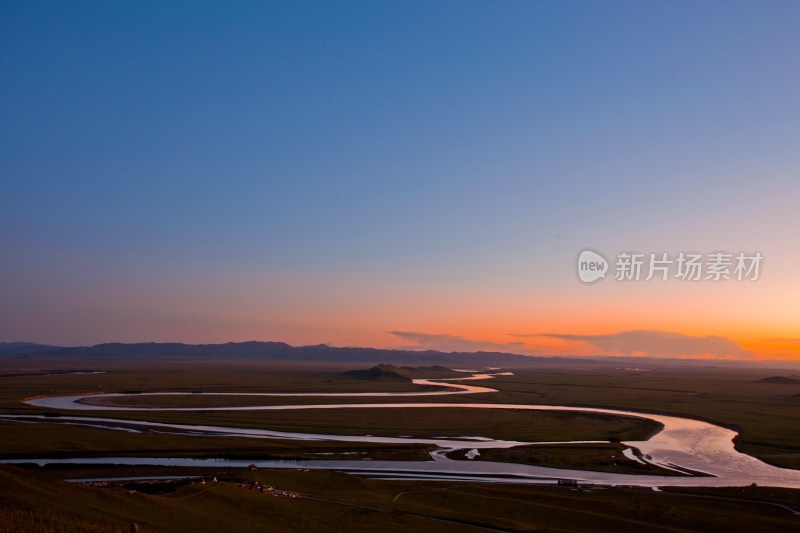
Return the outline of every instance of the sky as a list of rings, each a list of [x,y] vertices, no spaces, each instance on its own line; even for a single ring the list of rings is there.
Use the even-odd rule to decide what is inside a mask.
[[[44,2],[12,0],[0,3],[0,340],[84,346],[102,342],[173,341],[203,343],[252,340],[392,348],[511,351],[525,354],[800,359],[800,3],[791,1],[640,1],[124,2]],[[678,254],[721,254],[736,254],[762,255],[757,279],[683,279],[616,280],[619,253]],[[588,248],[609,261],[606,276],[591,284],[579,280],[577,257]]]

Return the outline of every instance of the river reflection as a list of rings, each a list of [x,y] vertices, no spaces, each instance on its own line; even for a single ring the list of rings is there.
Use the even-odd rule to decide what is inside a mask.
[[[708,475],[703,477],[685,476],[645,476],[559,469],[528,465],[482,461],[455,461],[446,458],[443,452],[455,449],[479,450],[489,448],[504,448],[535,443],[481,438],[435,438],[385,437],[284,432],[260,429],[161,423],[141,420],[125,420],[112,418],[29,415],[0,415],[0,419],[33,422],[63,423],[137,432],[150,431],[196,435],[279,439],[402,444],[431,444],[439,448],[431,461],[353,461],[331,460],[255,461],[257,465],[266,468],[305,468],[332,469],[362,473],[381,478],[456,479],[464,481],[550,483],[557,479],[573,479],[585,482],[615,485],[662,486],[739,486],[752,484],[800,488],[800,471],[778,468],[735,450],[733,442],[736,432],[707,422],[679,417],[615,409],[542,405],[479,403],[378,403],[244,406],[240,407],[165,408],[149,407],[99,406],[76,403],[87,398],[110,398],[123,394],[102,394],[35,398],[26,401],[31,405],[53,409],[104,411],[239,411],[373,408],[378,409],[409,408],[432,409],[502,409],[538,411],[568,411],[606,414],[651,419],[663,425],[663,430],[645,441],[633,441],[623,443],[641,450],[648,462],[667,468],[678,468]],[[443,387],[441,391],[387,393],[149,393],[153,395],[182,394],[229,396],[271,396],[384,397],[433,396],[495,392],[495,389],[448,382],[419,379],[416,384]],[[173,466],[246,466],[254,461],[234,461],[217,459],[143,458],[71,458],[63,459],[2,461],[86,464],[139,464]],[[477,374],[465,379],[490,379],[493,374]]]

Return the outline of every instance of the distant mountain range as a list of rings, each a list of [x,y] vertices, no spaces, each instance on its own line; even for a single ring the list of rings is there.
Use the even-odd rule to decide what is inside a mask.
[[[152,360],[173,360],[177,359],[290,361],[367,363],[372,364],[385,363],[409,366],[429,366],[440,365],[455,369],[496,367],[559,365],[631,366],[634,371],[639,367],[651,366],[748,366],[800,368],[800,361],[768,361],[689,359],[660,359],[648,357],[570,356],[529,356],[518,354],[498,352],[446,352],[431,350],[418,351],[353,347],[332,347],[324,344],[309,346],[293,346],[280,342],[249,341],[218,344],[150,343],[105,343],[92,346],[66,347],[24,342],[0,342],[0,357],[20,357]]]
[[[151,343],[108,343],[85,347],[64,347],[21,342],[0,343],[0,356],[66,358],[109,359],[120,358],[136,360],[165,359],[208,359],[292,361],[363,362],[369,363],[382,362],[409,365],[439,365],[454,366],[458,368],[526,364],[535,361],[553,361],[551,357],[532,357],[516,354],[493,352],[454,352],[398,350],[350,347],[333,347],[326,345],[302,346],[295,347],[285,343],[252,341],[246,342],[215,344]],[[556,358],[562,362],[582,362],[576,358]]]
[[[43,354],[52,351],[65,349],[63,347],[32,343],[28,342],[0,342],[0,355],[14,355],[37,354]]]

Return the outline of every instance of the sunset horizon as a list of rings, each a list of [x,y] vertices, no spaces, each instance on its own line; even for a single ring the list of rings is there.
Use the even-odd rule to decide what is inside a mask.
[[[765,352],[717,335],[687,335],[675,332],[648,330],[631,330],[605,334],[582,335],[559,333],[512,333],[503,335],[500,341],[496,341],[439,333],[400,331],[383,332],[390,340],[383,344],[342,344],[330,341],[292,342],[279,338],[244,337],[235,339],[215,338],[193,341],[176,338],[152,339],[107,339],[99,341],[68,343],[39,342],[28,340],[2,340],[0,344],[32,344],[65,347],[89,347],[107,344],[173,344],[200,345],[258,343],[283,343],[295,347],[303,347],[324,345],[334,348],[364,348],[406,351],[422,351],[429,350],[451,353],[500,352],[535,357],[618,357],[652,359],[698,359],[728,361],[743,361],[800,362],[793,352],[800,343],[799,339],[762,339],[768,347],[785,346],[788,353]]]
[[[419,11],[390,8],[370,12],[330,5],[306,21],[304,8],[267,6],[229,10],[199,9],[187,22],[177,10],[165,10],[161,31],[147,27],[147,9],[122,4],[113,22],[102,9],[73,10],[53,5],[46,15],[13,8],[5,20],[40,20],[36,30],[6,24],[5,70],[15,73],[4,86],[3,196],[0,200],[4,250],[0,338],[67,344],[141,340],[223,341],[253,338],[284,339],[295,344],[403,346],[391,330],[457,337],[484,344],[585,355],[588,345],[576,339],[644,330],[696,337],[720,336],[754,357],[800,359],[798,210],[797,69],[791,66],[789,19],[778,10],[741,2],[719,22],[711,4],[697,3],[681,16],[667,5],[627,5],[623,17],[639,24],[619,26],[619,9],[597,5],[578,12],[556,4],[521,4],[507,10],[478,6],[447,20],[444,2]],[[639,280],[616,280],[614,266],[597,283],[581,283],[575,270],[579,252],[596,249],[610,262],[627,252],[671,260],[668,277],[648,279],[647,262]],[[728,255],[727,278],[679,278],[677,258],[688,253]],[[737,254],[761,255],[757,279],[736,279]],[[475,43],[463,28],[473,24],[503,30],[492,43]],[[264,21],[234,39],[216,26],[219,17],[246,29],[251,15]],[[632,353],[658,353],[658,339],[643,339],[644,345],[625,344]],[[168,29],[193,27],[195,38],[168,42]],[[247,86],[207,73],[247,72]],[[301,46],[323,38],[332,49]],[[278,29],[304,20],[297,34]],[[425,61],[415,61],[420,45],[429,47]],[[305,64],[315,64],[317,78],[309,79]],[[542,54],[542,46],[556,47],[555,56]],[[512,337],[545,333],[563,337]]]

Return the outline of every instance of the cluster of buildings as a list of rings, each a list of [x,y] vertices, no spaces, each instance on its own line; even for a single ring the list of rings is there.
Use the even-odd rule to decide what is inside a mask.
[[[278,489],[274,487],[256,482],[241,482],[236,485],[244,489],[267,494],[279,497],[298,498],[302,496],[299,493]]]

